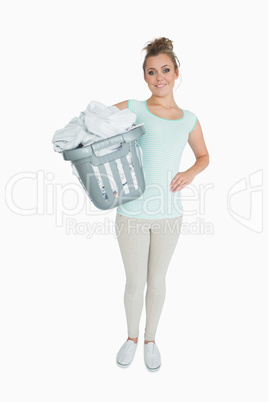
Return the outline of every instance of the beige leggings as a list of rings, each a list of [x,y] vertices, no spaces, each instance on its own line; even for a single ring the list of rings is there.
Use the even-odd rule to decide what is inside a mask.
[[[144,336],[144,340],[151,341],[155,340],[156,331],[164,303],[166,291],[165,278],[168,267],[179,237],[182,221],[182,216],[174,218],[160,219],[143,219],[131,218],[120,215],[117,211],[115,226],[116,235],[121,253],[126,275],[126,281],[124,297],[124,303],[127,321],[128,335],[131,339],[139,336],[139,323],[143,307],[144,289],[147,281],[146,302],[146,323]]]

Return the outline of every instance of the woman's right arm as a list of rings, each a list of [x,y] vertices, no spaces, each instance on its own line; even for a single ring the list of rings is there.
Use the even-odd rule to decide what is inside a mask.
[[[119,110],[120,108],[120,110],[125,109],[127,108],[128,100],[122,102],[120,102],[112,106],[116,106]]]

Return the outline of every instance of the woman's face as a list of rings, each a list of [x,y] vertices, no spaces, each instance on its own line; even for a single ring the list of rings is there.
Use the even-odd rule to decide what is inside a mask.
[[[150,90],[154,95],[159,96],[164,96],[168,94],[173,89],[175,82],[179,75],[179,69],[175,73],[175,69],[170,57],[166,54],[159,54],[161,55],[153,56],[149,57],[146,62],[144,78],[147,83]]]

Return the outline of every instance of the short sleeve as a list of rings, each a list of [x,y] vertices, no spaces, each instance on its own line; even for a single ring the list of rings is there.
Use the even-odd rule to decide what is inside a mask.
[[[190,112],[190,119],[189,128],[190,126],[189,135],[192,132],[196,124],[198,119],[196,115],[192,112]]]

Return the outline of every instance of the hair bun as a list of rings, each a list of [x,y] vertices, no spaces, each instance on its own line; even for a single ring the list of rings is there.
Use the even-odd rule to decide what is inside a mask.
[[[160,37],[162,38],[157,38],[152,41],[146,43],[148,44],[142,49],[148,51],[146,52],[150,52],[153,50],[162,51],[166,49],[173,50],[173,41],[165,37]]]

